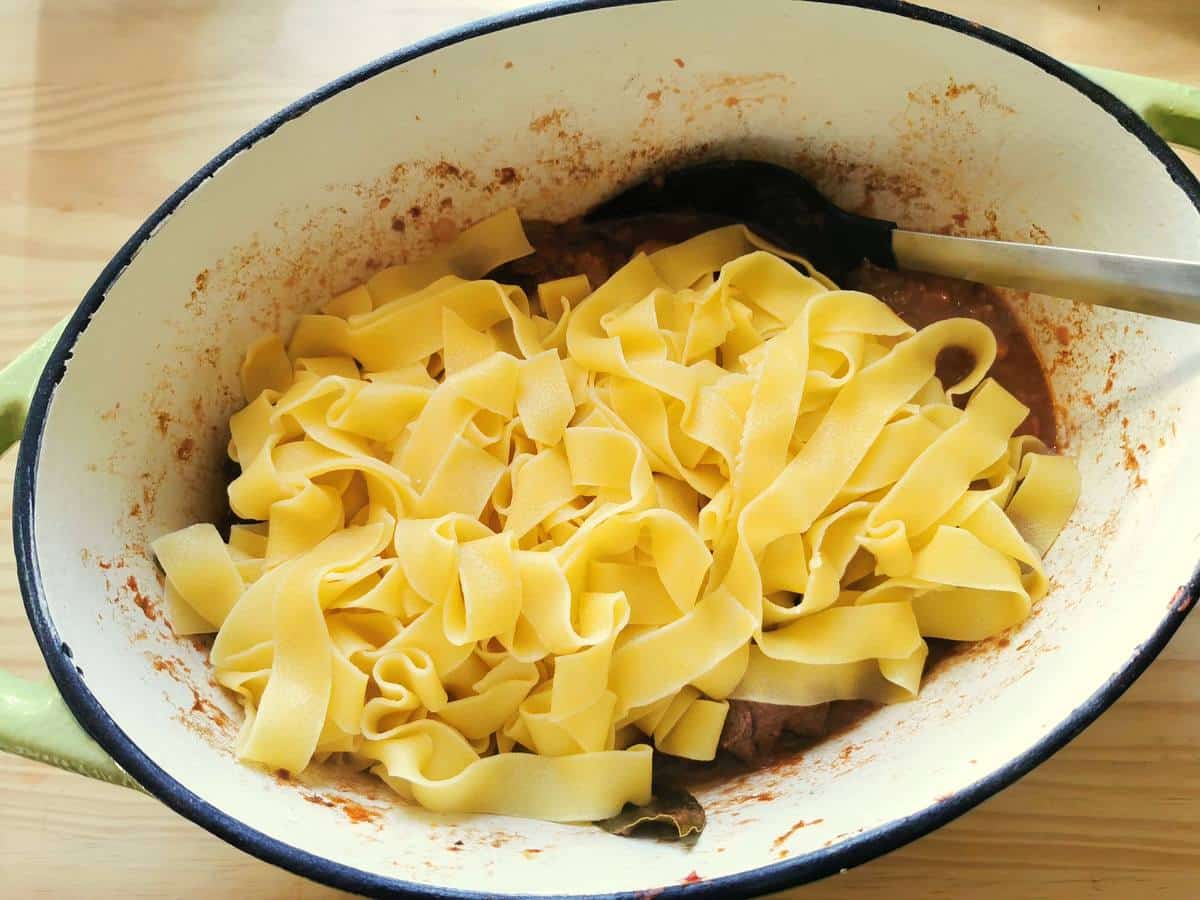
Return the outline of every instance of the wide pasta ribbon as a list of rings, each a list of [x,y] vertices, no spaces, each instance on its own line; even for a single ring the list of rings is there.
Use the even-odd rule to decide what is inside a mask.
[[[295,772],[334,753],[349,755],[412,801],[437,811],[502,813],[568,822],[604,818],[651,798],[651,749],[701,762],[716,756],[731,699],[805,706],[852,698],[894,703],[917,696],[930,638],[978,640],[1020,623],[1049,588],[1041,560],[1075,506],[1080,487],[1075,465],[1030,438],[1012,436],[1028,411],[986,373],[995,358],[995,338],[979,321],[952,318],[915,331],[877,298],[845,290],[740,226],[720,228],[631,261],[601,285],[579,275],[538,284],[536,302],[520,288],[485,279],[494,267],[532,251],[514,211],[479,222],[425,261],[386,269],[301,319],[288,342],[268,336],[249,348],[240,374],[247,404],[230,420],[229,455],[241,468],[228,493],[236,523],[225,541],[212,525],[192,525],[155,540],[171,623],[178,633],[216,633],[211,656],[218,681],[237,694],[247,713],[236,748],[240,758]],[[938,380],[937,357],[948,348],[966,349],[975,365],[957,385]]]

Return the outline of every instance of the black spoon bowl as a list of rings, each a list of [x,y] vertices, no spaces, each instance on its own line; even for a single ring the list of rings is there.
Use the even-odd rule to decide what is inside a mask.
[[[808,259],[818,269],[838,283],[864,260],[885,268],[897,268],[890,241],[897,224],[847,213],[829,201],[803,175],[782,166],[760,161],[737,160],[702,163],[656,175],[622,192],[592,209],[584,219],[591,222],[635,218],[647,215],[690,214],[721,221],[741,223],[781,247]]]

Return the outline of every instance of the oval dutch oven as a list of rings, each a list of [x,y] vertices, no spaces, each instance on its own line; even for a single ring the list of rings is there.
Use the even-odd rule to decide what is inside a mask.
[[[237,370],[246,346],[381,266],[426,252],[438,236],[507,205],[552,220],[572,215],[655,168],[702,156],[749,155],[800,167],[837,202],[915,227],[1200,260],[1200,185],[1147,123],[1096,81],[1008,37],[941,13],[888,1],[700,3],[571,3],[534,8],[452,31],[384,58],[308,96],[236,141],[165,201],[107,266],[68,322],[0,374],[0,448],[14,442],[26,411],[13,508],[18,572],[30,620],[58,690],[0,679],[0,747],[142,789],[234,845],[292,871],[351,891],[436,897],[520,895],[740,896],[780,889],[865,862],[948,821],[1027,772],[1082,730],[1140,674],[1182,621],[1198,590],[1195,510],[1200,504],[1200,443],[1184,440],[1200,420],[1200,329],[1032,296],[1016,302],[1052,375],[1066,451],[1079,458],[1085,491],[1077,513],[1045,563],[1055,588],[1019,632],[954,657],[931,674],[918,702],[885,708],[792,762],[728,779],[701,792],[710,824],[694,848],[616,838],[597,829],[493,817],[445,817],[402,805],[376,784],[317,771],[296,782],[236,763],[230,750],[241,713],[209,678],[203,645],[174,637],[160,606],[162,587],[146,544],[156,535],[221,512],[227,418],[237,405]],[[1199,145],[1195,95],[1182,87],[1091,72],[1128,98],[1162,134]]]

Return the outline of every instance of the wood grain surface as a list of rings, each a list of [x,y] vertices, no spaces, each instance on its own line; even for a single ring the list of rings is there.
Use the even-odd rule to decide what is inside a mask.
[[[0,366],[75,305],[106,261],[165,196],[212,155],[268,114],[349,69],[435,31],[519,5],[505,0],[397,0],[354,4],[177,0],[10,0],[0,5]],[[1020,782],[950,825],[876,862],[786,896],[825,900],[873,895],[895,898],[1188,898],[1200,896],[1200,616],[1193,616],[1141,680],[1083,736]],[[190,895],[298,898],[335,896],[329,891],[242,854],[149,798],[11,757],[0,757],[0,897],[149,897]],[[1195,0],[1012,0],[949,0],[935,5],[1003,30],[1065,59],[1200,84],[1200,3]],[[11,453],[0,462],[0,667],[31,678],[45,677],[43,665],[21,608],[10,541]]]

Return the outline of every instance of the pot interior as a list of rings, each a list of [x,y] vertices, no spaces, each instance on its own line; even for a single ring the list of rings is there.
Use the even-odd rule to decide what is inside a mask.
[[[1200,368],[1200,329],[1036,296],[1013,298],[1052,377],[1065,452],[1078,458],[1085,490],[1077,513],[1045,563],[1054,588],[1024,627],[952,657],[930,673],[919,701],[883,709],[792,760],[703,789],[709,827],[693,847],[614,838],[596,829],[488,816],[450,817],[403,805],[374,780],[319,768],[294,781],[236,763],[231,750],[241,711],[209,678],[205,642],[175,638],[160,606],[162,588],[147,543],[166,531],[222,513],[228,416],[239,405],[238,368],[247,345],[386,265],[423,255],[445,234],[509,205],[535,218],[565,219],[655,168],[698,157],[751,156],[794,165],[843,206],[916,228],[1183,258],[1200,253],[1200,214],[1174,174],[1111,114],[1054,75],[1002,48],[936,24],[856,7],[770,1],[739,6],[734,41],[727,7],[655,3],[574,12],[472,36],[363,78],[264,135],[200,182],[130,258],[80,336],[44,421],[34,489],[35,555],[52,647],[69,646],[78,681],[153,765],[226,816],[296,849],[378,877],[496,894],[636,891],[726,876],[805,857],[814,876],[838,865],[837,850],[935,806],[1015,761],[1072,716],[1151,636],[1195,566],[1198,538],[1189,516],[1200,502],[1195,443],[1184,439],[1200,418],[1200,393],[1189,389]],[[211,810],[191,811],[209,825],[229,830]]]

